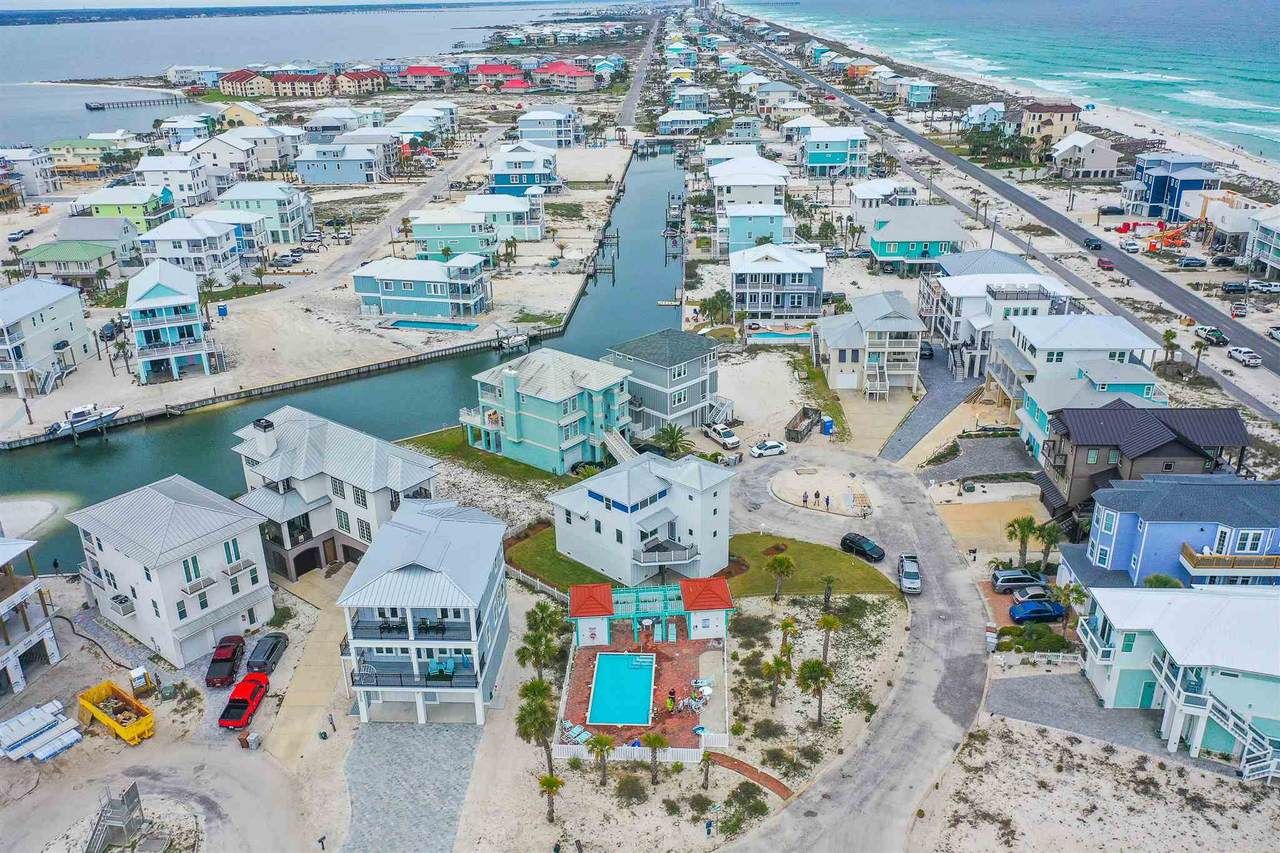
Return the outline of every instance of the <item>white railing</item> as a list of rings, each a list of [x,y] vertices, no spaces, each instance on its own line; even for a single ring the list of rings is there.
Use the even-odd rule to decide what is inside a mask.
[[[1033,657],[1036,664],[1053,664],[1057,665],[1066,664],[1077,666],[1084,666],[1084,659],[1077,652],[1034,652]]]
[[[732,747],[732,736],[728,734],[714,733],[706,733],[701,736],[701,744],[703,749],[716,748],[728,749]]]
[[[529,575],[508,564],[504,567],[508,576],[538,591],[542,592],[567,605],[569,600],[568,595],[564,592],[547,584],[539,579]]]
[[[657,761],[664,763],[682,762],[687,765],[695,765],[702,760],[703,751],[702,747],[684,748],[673,747],[657,750]],[[644,747],[620,746],[610,751],[608,761],[634,761],[647,762],[652,759],[651,749]],[[553,758],[566,760],[575,757],[587,762],[596,760],[584,745],[557,743],[552,745]]]
[[[695,544],[685,547],[648,551],[641,548],[633,549],[633,560],[643,565],[652,564],[663,564],[688,561],[698,557],[698,548]]]
[[[236,575],[247,570],[255,565],[255,561],[250,558],[244,558],[222,568],[222,573],[229,577]]]
[[[1100,662],[1109,664],[1113,661],[1114,653],[1114,647],[1105,645],[1097,634],[1096,630],[1088,620],[1082,619],[1077,624],[1077,633],[1087,646],[1092,656]]]
[[[165,356],[209,351],[213,349],[214,343],[213,338],[195,338],[182,341],[168,343],[146,344],[139,346],[137,354],[139,358],[147,359]]]
[[[194,324],[202,321],[200,314],[195,312],[167,315],[149,318],[135,318],[131,320],[131,329],[141,329]]]
[[[195,578],[180,587],[182,591],[185,595],[193,595],[215,584],[216,580],[213,576],[209,575]]]

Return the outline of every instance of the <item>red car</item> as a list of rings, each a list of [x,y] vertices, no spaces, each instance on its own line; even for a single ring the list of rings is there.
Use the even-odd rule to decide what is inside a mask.
[[[263,673],[249,673],[232,690],[225,708],[220,717],[218,725],[223,728],[240,729],[247,727],[266,696],[269,685],[269,677]]]
[[[244,638],[240,635],[229,635],[220,639],[213,652],[212,658],[207,670],[205,680],[207,687],[227,687],[234,683],[245,648]]]
[[[1097,267],[1102,270],[1107,271],[1111,271],[1115,269],[1114,263],[1111,259],[1105,258],[1097,258]]]

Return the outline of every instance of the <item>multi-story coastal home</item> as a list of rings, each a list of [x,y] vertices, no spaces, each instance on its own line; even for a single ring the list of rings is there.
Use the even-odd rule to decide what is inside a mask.
[[[627,382],[630,370],[548,348],[541,348],[475,375],[478,389],[478,407],[459,411],[469,445],[562,475],[581,462],[596,463],[604,461],[607,449],[616,459],[632,455],[626,440],[631,428]]]
[[[363,146],[371,149],[379,159],[379,172],[390,177],[401,172],[401,160],[406,145],[397,129],[392,127],[363,127],[340,134],[334,140],[334,144]]]
[[[1162,709],[1158,732],[1172,754],[1185,742],[1193,758],[1209,751],[1227,760],[1244,780],[1273,782],[1280,777],[1280,688],[1280,641],[1274,626],[1280,623],[1280,590],[1218,587],[1211,589],[1096,589],[1092,595],[1092,610],[1076,627],[1085,645],[1085,674],[1104,708]]]
[[[58,224],[57,237],[59,241],[85,241],[105,244],[111,246],[121,264],[131,263],[140,258],[141,251],[138,232],[131,220],[121,217],[68,216]]]
[[[1049,152],[1049,157],[1060,177],[1069,180],[1114,180],[1118,175],[1119,154],[1105,141],[1081,131],[1076,131],[1054,144]]]
[[[876,262],[903,275],[916,275],[936,270],[939,258],[960,250],[972,238],[958,223],[954,210],[948,206],[915,205],[895,208],[881,208],[875,211],[867,231],[869,247]]]
[[[354,289],[359,297],[362,313],[453,318],[475,318],[491,308],[491,289],[484,256],[464,253],[452,256],[446,261],[405,259],[386,257],[359,267],[353,272]]]
[[[25,147],[27,148],[0,148],[0,161],[6,162],[21,177],[23,189],[26,196],[35,197],[55,192],[61,189],[62,183],[54,168],[53,156],[47,148]]]
[[[796,243],[794,218],[786,214],[783,205],[728,204],[722,215],[717,216],[716,249],[718,257],[727,257],[734,253],[766,243],[777,245],[788,245]]]
[[[1007,109],[1002,123],[1006,135],[1034,139],[1035,147],[1042,155],[1048,152],[1054,144],[1079,130],[1079,118],[1083,108],[1067,101],[1059,102],[1033,101]]]
[[[914,184],[887,178],[879,178],[861,182],[849,188],[850,217],[856,222],[870,223],[875,214],[867,213],[882,207],[904,207],[918,204],[918,190]]]
[[[274,96],[280,98],[314,99],[327,97],[334,93],[335,83],[333,75],[322,73],[306,73],[292,74],[287,73],[273,75],[271,79]]]
[[[216,120],[220,126],[232,129],[240,127],[261,127],[272,123],[276,118],[275,114],[260,106],[248,101],[239,101],[225,104],[221,106]]]
[[[218,88],[221,93],[234,97],[245,98],[253,98],[268,97],[275,95],[272,80],[256,71],[248,69],[241,69],[224,74],[220,77],[218,83]]]
[[[783,205],[785,200],[788,174],[785,166],[760,157],[737,157],[707,168],[707,172],[713,187],[717,215],[723,214],[729,205]]]
[[[167,118],[163,120],[157,131],[164,139],[167,146],[174,151],[179,150],[183,145],[210,138],[217,121],[210,113],[200,115],[180,115]]]
[[[332,144],[328,145],[302,145],[295,161],[295,169],[302,182],[309,185],[326,184],[370,184],[387,177],[382,171],[382,157],[374,148],[366,145]]]
[[[868,169],[867,136],[861,127],[815,127],[810,130],[802,145],[802,153],[804,168],[807,175],[817,178],[836,178],[865,177]]]
[[[182,87],[199,86],[210,88],[216,88],[223,69],[217,67],[192,65],[175,65],[166,68],[163,75],[171,84]]]
[[[806,116],[813,110],[813,106],[802,100],[784,100],[771,108],[769,118],[775,122],[785,122]]]
[[[657,131],[659,135],[669,136],[676,135],[695,135],[714,122],[715,116],[695,110],[671,110],[660,115],[657,120]]]
[[[366,70],[346,70],[334,76],[333,83],[336,93],[342,95],[362,95],[385,91],[388,82],[387,75],[380,71],[372,69]]]
[[[337,600],[347,623],[347,638],[342,647],[344,672],[348,671],[362,723],[381,718],[403,722],[392,710],[412,701],[417,722],[459,722],[447,711],[463,702],[472,706],[474,724],[484,725],[486,704],[492,703],[510,633],[503,546],[506,524],[478,508],[460,506],[454,501],[406,500],[380,531]]]
[[[688,578],[708,578],[728,565],[730,481],[735,472],[692,455],[675,461],[646,452],[547,497],[553,506],[557,551],[590,567],[626,586],[635,586],[656,575],[664,579],[668,569]]]
[[[397,86],[402,89],[407,89],[415,91],[441,91],[450,87],[454,76],[451,72],[438,65],[412,65],[405,68],[397,78]]]
[[[93,217],[124,218],[130,221],[139,232],[145,232],[173,218],[178,215],[172,191],[166,187],[138,186],[121,186],[98,189],[77,198],[76,207]]]
[[[523,141],[500,146],[499,151],[490,157],[489,192],[512,195],[524,195],[530,186],[539,186],[549,191],[558,190],[561,184],[557,169],[557,156],[555,150],[528,142]]]
[[[57,609],[42,579],[36,576],[31,550],[37,543],[33,541],[9,538],[0,535],[0,698],[24,691],[30,679],[39,675],[45,667],[58,663],[62,656],[50,619]],[[14,563],[25,555],[32,572],[26,576],[17,574]]]
[[[1135,159],[1134,177],[1121,183],[1122,204],[1129,215],[1175,222],[1181,219],[1181,199],[1184,192],[1219,189],[1221,182],[1220,176],[1213,169],[1214,161],[1209,157],[1173,152],[1157,152],[1137,155]]]
[[[83,301],[79,290],[45,279],[27,278],[0,290],[0,392],[15,393],[21,399],[49,393],[69,370],[74,370],[77,360],[90,356],[92,338],[85,325]]]
[[[1019,435],[1034,458],[1040,459],[1044,442],[1058,425],[1051,420],[1063,409],[1079,409],[1100,408],[1117,399],[1121,400],[1136,408],[1166,407],[1169,401],[1156,376],[1145,365],[1104,359],[1094,359],[1076,362],[1076,376],[1070,379],[1054,376],[1025,383],[1023,387],[1023,404],[1016,414],[1019,421]]]
[[[262,516],[181,476],[174,475],[69,514],[66,518],[79,529],[85,559],[79,568],[87,603],[114,625],[179,669],[211,652],[220,637],[259,627],[274,614],[273,596],[266,574],[258,529]]]
[[[261,214],[237,210],[216,209],[197,212],[191,219],[204,220],[231,225],[235,229],[236,247],[242,264],[251,268],[266,260],[267,251],[270,243],[267,217]]]
[[[223,210],[260,214],[266,217],[266,232],[271,243],[297,244],[303,236],[313,230],[315,223],[311,197],[307,192],[289,183],[276,181],[254,181],[239,183],[218,196],[218,207]]]
[[[815,128],[822,128],[831,126],[826,120],[806,112],[806,113],[790,119],[782,123],[779,128],[783,135],[783,140],[787,142],[803,142]]]
[[[186,155],[144,156],[133,170],[142,185],[168,189],[172,192],[175,203],[182,209],[198,206],[213,199],[214,192],[204,165],[197,157]]]
[[[259,172],[262,168],[257,158],[255,143],[236,135],[226,133],[206,139],[198,140],[180,145],[179,150],[182,154],[194,157],[207,167],[222,167],[230,170],[233,179],[242,180],[251,174]]]
[[[1244,254],[1254,270],[1270,279],[1280,276],[1280,204],[1253,213],[1250,217],[1250,229]]]
[[[208,376],[218,366],[219,350],[213,337],[205,332],[200,307],[199,278],[193,273],[162,260],[153,262],[129,280],[125,304],[131,322],[129,333],[136,352],[135,367],[139,383],[144,385],[157,380],[179,380],[184,372],[199,371]]]
[[[204,219],[171,219],[140,236],[144,262],[165,261],[195,274],[197,278],[212,277],[226,284],[231,274],[240,272],[242,265],[235,225]]]
[[[702,159],[706,167],[716,166],[734,159],[738,158],[759,156],[759,144],[726,143],[722,144],[703,144],[702,149]]]
[[[530,187],[523,196],[499,194],[467,195],[461,205],[462,210],[483,215],[487,223],[493,226],[495,236],[499,243],[512,238],[524,242],[542,240],[544,232],[543,200],[544,190],[540,187]]]
[[[976,130],[988,131],[1003,127],[1005,112],[1005,104],[1001,102],[989,102],[991,103],[976,104],[968,106],[959,121],[960,126],[963,131]]]
[[[459,126],[458,105],[453,101],[435,99],[417,102],[404,111],[400,116],[418,114],[429,115],[437,120],[440,133],[447,135],[453,135],[457,133]],[[530,107],[531,110],[540,109],[577,113],[571,106],[560,104],[551,104]]]
[[[495,88],[510,80],[518,80],[523,79],[525,73],[521,69],[511,64],[499,63],[482,63],[471,68],[466,75],[471,86],[487,86]]]
[[[788,83],[777,81],[770,81],[756,85],[754,92],[756,111],[760,116],[769,116],[773,114],[781,103],[794,101],[799,91],[796,87]]]
[[[748,320],[813,320],[822,314],[822,298],[826,259],[821,252],[803,252],[794,247],[764,244],[729,255],[731,289],[735,312],[746,312]]]
[[[597,88],[597,78],[594,72],[563,61],[553,61],[537,67],[530,73],[534,85],[554,92],[571,93],[581,93],[593,91]]]
[[[898,101],[908,109],[922,109],[936,102],[938,88],[936,83],[922,78],[903,78],[895,81],[895,94]]]
[[[628,382],[630,412],[634,434],[644,438],[671,424],[690,429],[728,421],[732,415],[732,401],[718,395],[718,342],[711,338],[674,329],[666,329],[609,347],[603,361],[631,372]]]
[[[580,113],[571,106],[556,104],[533,105],[529,110],[518,117],[516,123],[520,140],[547,148],[564,148],[583,143],[586,140]]]
[[[987,248],[949,254],[939,259],[938,270],[940,274],[952,276],[967,275],[1017,275],[1021,274],[1030,275],[1037,274],[1037,270],[1021,256],[1013,253]]]
[[[33,277],[53,280],[65,285],[76,287],[89,292],[99,289],[104,289],[119,276],[120,257],[111,243],[76,240],[57,240],[30,248],[19,255],[19,261],[22,272]]]
[[[403,499],[430,499],[438,460],[288,405],[234,432],[240,442],[232,450],[241,457],[248,492],[236,500],[265,517],[260,531],[269,570],[293,580],[310,570],[337,562],[359,562],[380,529],[400,507]]]
[[[459,207],[415,211],[412,216],[411,227],[412,238],[416,245],[416,257],[420,259],[441,261],[464,254],[474,254],[485,258],[490,265],[494,263],[499,243],[495,227],[482,212],[465,210]]]
[[[669,103],[673,109],[703,112],[709,112],[711,94],[708,89],[698,86],[676,86],[670,97]]]
[[[83,178],[100,175],[104,169],[103,156],[109,153],[114,155],[119,149],[117,143],[110,140],[85,138],[58,140],[49,143],[48,148],[53,160],[54,174],[59,177]]]
[[[754,95],[759,86],[770,82],[769,78],[754,71],[749,71],[738,76],[736,86],[739,94],[755,96]]]
[[[920,344],[926,328],[905,296],[896,290],[854,298],[847,313],[819,319],[814,332],[812,354],[815,362],[823,371],[831,388],[861,390],[866,398],[886,397],[895,389],[904,389],[915,395],[919,390],[919,360]]]

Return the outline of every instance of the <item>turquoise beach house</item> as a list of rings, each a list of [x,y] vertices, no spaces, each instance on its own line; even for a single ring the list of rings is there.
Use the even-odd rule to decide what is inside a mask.
[[[785,213],[783,205],[727,205],[723,215],[717,216],[717,256],[722,257],[765,243],[784,245],[795,243],[795,219]]]
[[[624,456],[631,425],[628,386],[629,370],[552,349],[542,348],[474,375],[478,390],[478,407],[460,409],[459,417],[471,446],[528,464],[558,475],[568,473],[578,462],[604,462],[607,447],[617,447]]]
[[[1168,395],[1160,388],[1157,377],[1143,364],[1096,358],[1078,362],[1075,378],[1048,377],[1023,384],[1023,405],[1017,412],[1020,436],[1035,459],[1040,457],[1041,446],[1050,433],[1050,419],[1055,412],[1068,408],[1099,408],[1119,398],[1137,408],[1168,407]]]
[[[858,127],[832,127],[816,126],[809,129],[802,143],[804,168],[809,177],[830,178],[865,177],[868,172],[867,136],[864,130]]]
[[[207,375],[215,369],[216,347],[213,338],[205,333],[200,309],[198,277],[194,274],[162,259],[152,262],[128,282],[125,306],[131,321],[130,331],[136,350],[136,367],[139,383],[144,385],[162,379],[175,380],[195,369]]]
[[[412,238],[416,245],[416,257],[421,260],[433,260],[440,261],[464,254],[481,255],[492,266],[498,247],[498,239],[494,225],[490,223],[485,213],[456,207],[438,210],[419,211],[414,214],[411,223]]]
[[[360,299],[362,313],[419,317],[472,318],[489,310],[491,303],[490,281],[485,271],[485,258],[477,254],[463,253],[444,261],[407,259],[386,257],[357,268],[353,273],[354,289]]]
[[[561,182],[557,172],[557,156],[555,151],[526,141],[501,146],[498,153],[491,156],[489,192],[512,195],[523,195],[530,186],[540,186],[546,189],[558,188]]]
[[[882,208],[874,212],[874,218],[868,234],[869,246],[876,262],[900,274],[913,275],[934,270],[939,258],[948,254],[961,251],[970,234],[959,225],[954,210],[949,206],[916,205],[907,207]]]

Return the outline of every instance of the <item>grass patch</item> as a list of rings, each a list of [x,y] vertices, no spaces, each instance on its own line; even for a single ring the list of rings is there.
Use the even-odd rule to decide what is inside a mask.
[[[242,284],[201,293],[201,304],[222,302],[257,295],[268,292],[283,289],[283,285],[263,283],[263,285],[251,284]]]
[[[830,547],[767,534],[743,533],[730,538],[730,553],[747,563],[749,569],[744,573],[728,580],[733,595],[773,595],[774,578],[763,569],[771,555],[763,553],[781,544],[785,546],[785,553],[794,560],[796,568],[794,576],[782,583],[785,594],[820,594],[824,591],[823,576],[830,574],[836,578],[833,591],[843,593],[869,593],[888,594],[897,592],[896,587],[882,574],[862,560]]]
[[[507,560],[515,567],[560,589],[566,589],[573,584],[600,583],[613,583],[609,578],[578,562],[558,553],[555,548],[554,527],[548,527],[543,530],[509,546],[506,553]]]
[[[565,183],[568,189],[596,190],[606,189],[611,189],[614,183],[607,181],[591,181],[566,181]],[[565,203],[567,204],[581,208],[581,205],[570,203]],[[553,204],[547,204],[543,206],[549,209]]]
[[[533,324],[549,326],[556,326],[561,324],[564,319],[564,314],[555,312],[546,312],[540,313],[534,312],[530,312],[523,308],[513,317],[512,322],[526,324]]]
[[[1035,237],[1046,237],[1055,235],[1057,233],[1052,229],[1038,223],[1028,223],[1021,225],[1012,227],[1011,230],[1026,234]]]
[[[1034,476],[1033,472],[1022,471],[1024,472],[1012,472],[974,475],[961,478],[963,483],[997,483],[1020,482],[1034,482]]]
[[[707,332],[707,336],[719,341],[727,343],[733,343],[737,341],[737,333],[736,328],[728,326],[714,328]]]
[[[90,302],[94,307],[103,308],[124,308],[127,294],[127,286],[123,286],[101,290],[95,290],[90,297]]]
[[[584,219],[583,204],[574,202],[553,202],[544,204],[544,210],[548,215],[557,219],[574,221]]]
[[[926,460],[921,467],[929,467],[939,465],[956,459],[960,454],[960,447],[957,441],[952,441],[951,443],[935,453]]]
[[[472,469],[518,483],[532,483],[553,486],[563,486],[575,481],[573,477],[553,475],[543,470],[509,458],[474,448],[467,443],[465,428],[461,425],[405,440],[402,444],[428,454],[449,459]]]
[[[829,386],[825,375],[819,366],[813,364],[807,350],[791,352],[790,357],[791,367],[796,372],[809,399],[825,414],[833,418],[835,425],[835,437],[837,441],[844,442],[850,440],[851,434],[839,397]]]
[[[266,623],[268,627],[275,628],[281,628],[294,618],[296,612],[290,607],[285,605],[281,605],[276,607],[272,616]]]

